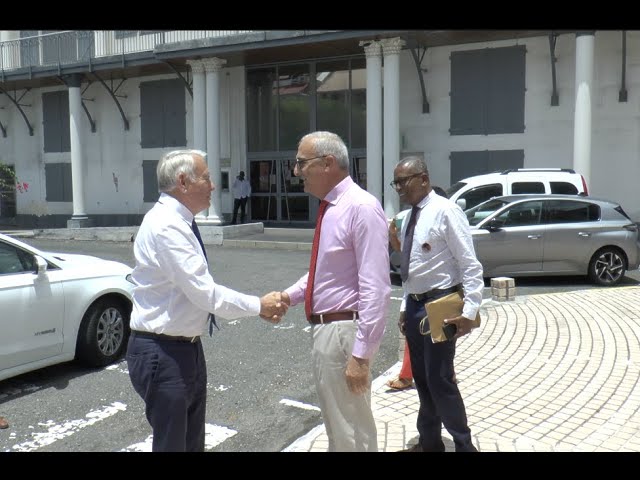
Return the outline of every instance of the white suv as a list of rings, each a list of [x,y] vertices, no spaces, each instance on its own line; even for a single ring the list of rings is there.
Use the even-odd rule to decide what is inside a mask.
[[[559,168],[519,168],[470,177],[457,182],[446,191],[448,197],[464,210],[471,208],[493,197],[505,195],[530,193],[537,194],[563,194],[588,195],[588,189],[584,177],[580,174],[571,169]]]

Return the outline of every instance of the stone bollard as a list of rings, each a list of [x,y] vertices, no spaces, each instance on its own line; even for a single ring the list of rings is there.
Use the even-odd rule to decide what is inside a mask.
[[[491,288],[492,300],[497,301],[510,301],[515,300],[516,293],[515,282],[513,278],[507,277],[497,277],[491,279]]]

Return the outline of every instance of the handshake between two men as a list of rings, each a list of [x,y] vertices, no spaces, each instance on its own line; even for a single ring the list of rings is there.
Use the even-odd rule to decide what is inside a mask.
[[[260,317],[269,322],[275,324],[279,323],[288,310],[290,303],[290,299],[287,293],[282,292],[273,291],[260,298],[261,309],[260,310]]]

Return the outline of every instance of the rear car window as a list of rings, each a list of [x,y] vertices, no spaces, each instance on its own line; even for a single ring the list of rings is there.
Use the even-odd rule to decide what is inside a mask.
[[[563,201],[549,202],[548,223],[552,224],[557,223],[567,223],[578,222],[597,221],[600,217],[600,207],[595,204],[585,202]]]
[[[571,183],[567,182],[562,182],[552,181],[550,182],[551,194],[564,194],[573,195],[578,194],[578,190],[576,186]]]
[[[472,208],[481,203],[494,197],[503,195],[503,189],[501,184],[493,184],[489,185],[485,185],[474,188],[460,195],[459,199],[466,199],[466,209]]]
[[[535,194],[540,193],[546,194],[544,184],[541,182],[515,182],[512,184],[511,191],[512,194],[522,194],[531,193]]]

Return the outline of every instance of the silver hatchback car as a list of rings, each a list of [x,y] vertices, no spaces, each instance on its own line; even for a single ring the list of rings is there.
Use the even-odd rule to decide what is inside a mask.
[[[527,194],[495,197],[465,211],[471,227],[476,254],[483,267],[485,277],[513,276],[587,275],[593,283],[605,286],[617,285],[624,276],[626,271],[638,269],[640,261],[640,242],[637,224],[630,219],[619,204],[608,200],[572,195],[546,195]]]

